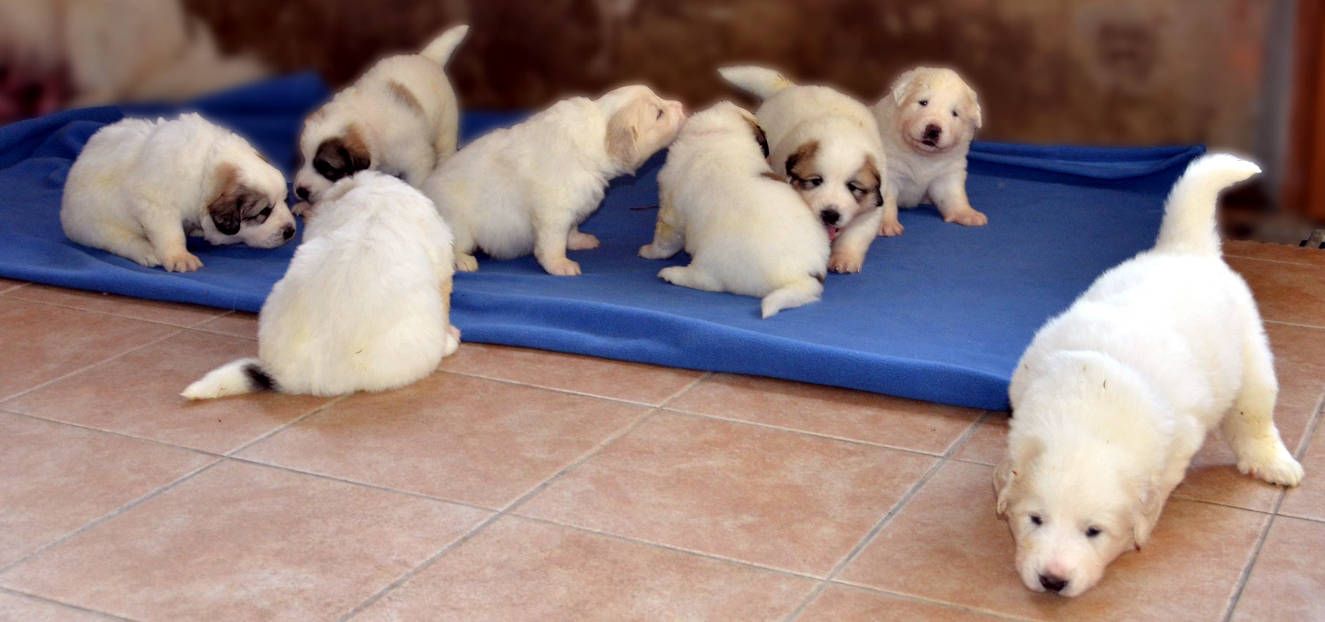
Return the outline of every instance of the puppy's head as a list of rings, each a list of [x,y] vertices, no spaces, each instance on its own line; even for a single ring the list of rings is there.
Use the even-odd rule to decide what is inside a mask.
[[[647,87],[636,85],[618,88],[600,97],[596,102],[608,120],[605,139],[605,148],[613,163],[623,172],[632,173],[652,155],[670,144],[676,137],[685,119],[684,108],[680,101],[664,100]]]
[[[690,136],[699,136],[711,134],[736,134],[747,135],[758,148],[761,157],[766,159],[769,155],[769,146],[766,135],[753,114],[729,101],[722,101],[700,112],[691,115],[684,123],[679,140],[683,140]]]
[[[982,112],[976,93],[954,70],[943,68],[922,68],[906,71],[891,86],[889,97],[897,111],[893,121],[894,127],[883,130],[897,132],[909,147],[920,153],[942,153],[969,142],[977,129],[982,126]]]
[[[1163,450],[1156,438],[1164,435],[1154,427],[1155,406],[1141,384],[1124,374],[1115,374],[1089,360],[1064,361],[1064,372],[1075,370],[1073,379],[1062,373],[1033,380],[1014,415],[1006,459],[995,469],[996,511],[1007,522],[1016,545],[1016,564],[1019,576],[1028,589],[1073,597],[1093,587],[1103,576],[1106,566],[1127,550],[1140,549],[1149,536],[1153,511],[1165,500],[1156,498],[1157,475],[1164,467]]]
[[[246,147],[239,153],[230,155],[214,167],[211,176],[211,193],[200,223],[206,240],[213,244],[229,244],[239,242],[258,248],[274,248],[293,238],[295,231],[294,217],[286,204],[286,190],[284,178],[275,168],[250,147]]]
[[[372,152],[365,133],[358,123],[347,121],[334,102],[311,115],[306,121],[299,142],[299,166],[294,180],[295,194],[300,200],[314,202],[318,200],[318,194],[324,191],[337,181],[360,171],[374,167]]]
[[[882,205],[882,180],[879,162],[871,151],[859,141],[846,139],[856,134],[839,134],[833,133],[799,142],[794,149],[774,156],[774,170],[785,175],[789,182],[802,196],[811,211],[825,226],[830,240],[834,240],[840,231],[860,216]]]

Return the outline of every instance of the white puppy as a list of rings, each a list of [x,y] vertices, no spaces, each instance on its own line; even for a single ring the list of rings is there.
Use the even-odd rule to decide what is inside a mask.
[[[445,31],[418,54],[397,55],[379,61],[352,85],[343,90],[306,119],[299,141],[300,166],[295,178],[295,193],[301,200],[317,202],[319,194],[337,180],[361,170],[371,169],[398,176],[417,188],[437,164],[455,152],[458,132],[458,105],[455,93],[443,70],[454,50],[467,34],[468,26],[460,25]]]
[[[767,134],[771,152],[769,161],[775,171],[785,175],[800,193],[826,229],[833,243],[829,266],[835,272],[859,272],[880,226],[886,160],[874,118],[868,108],[854,99],[831,88],[820,86],[797,86],[776,71],[757,67],[730,67],[719,70],[724,79],[760,98],[762,103],[756,112],[759,124]]]
[[[455,233],[456,268],[463,271],[477,270],[476,248],[499,260],[533,254],[549,274],[567,276],[580,274],[580,265],[566,256],[566,251],[597,248],[599,242],[594,236],[578,231],[578,225],[598,207],[611,178],[633,172],[653,154],[673,141],[685,117],[680,102],[663,100],[646,86],[626,86],[611,91],[595,100],[579,97],[563,100],[514,127],[494,131],[474,141],[440,166],[423,186]]]
[[[820,299],[829,251],[828,235],[797,192],[769,168],[766,160],[768,145],[753,115],[729,102],[722,102],[689,118],[669,151],[666,164],[659,174],[660,208],[653,242],[641,248],[638,254],[649,259],[666,259],[684,248],[692,257],[690,265],[664,268],[658,276],[672,284],[708,291],[727,291],[743,295],[762,297],[761,316],[767,319],[782,309],[804,305]]]
[[[1007,458],[996,470],[997,512],[1007,519],[1016,544],[1018,571],[1027,588],[1075,597],[1095,585],[1109,563],[1125,550],[1145,544],[1171,491],[1182,481],[1189,463],[1212,428],[1219,427],[1238,458],[1238,470],[1277,485],[1298,485],[1304,471],[1282,442],[1272,419],[1278,389],[1272,358],[1254,300],[1244,281],[1222,261],[1213,218],[1219,190],[1260,172],[1256,165],[1228,155],[1214,155],[1195,161],[1171,191],[1156,247],[1104,273],[1065,313],[1049,321],[1036,335],[1011,380],[1010,395],[1013,411]]]
[[[889,92],[873,108],[888,161],[883,220],[879,233],[886,236],[900,235],[904,230],[898,219],[898,207],[914,207],[927,200],[935,205],[945,220],[968,226],[981,226],[987,223],[986,215],[972,208],[966,194],[967,154],[976,129],[982,127],[982,113],[975,91],[952,69],[920,67],[903,73],[892,85]]]
[[[284,176],[244,139],[191,113],[172,120],[125,119],[99,129],[89,140],[67,175],[60,214],[64,232],[73,241],[112,252],[148,267],[163,266],[170,271],[195,271],[203,263],[186,249],[186,235],[200,235],[213,244],[243,243],[265,249],[279,246],[295,235],[294,219],[285,202],[286,188]]]
[[[460,334],[449,322],[452,277],[451,234],[431,203],[415,189],[393,177],[369,171],[336,182],[311,211],[304,241],[296,252],[284,277],[276,284],[259,314],[259,358],[238,360],[214,370],[185,389],[181,395],[190,399],[208,399],[267,389],[296,394],[333,395],[398,388],[431,374],[443,358],[458,349]]]

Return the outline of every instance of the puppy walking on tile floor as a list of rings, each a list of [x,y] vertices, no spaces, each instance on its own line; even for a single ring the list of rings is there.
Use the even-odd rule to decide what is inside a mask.
[[[398,388],[432,374],[442,359],[456,351],[461,334],[449,322],[453,270],[450,232],[428,199],[399,179],[368,170],[341,180],[326,191],[311,212],[304,240],[296,252],[284,277],[275,285],[259,316],[259,358],[238,360],[214,370],[182,391],[183,398],[208,399],[267,389],[296,394],[333,395]]]
[[[1146,544],[1166,502],[1211,429],[1218,427],[1238,458],[1239,470],[1276,485],[1296,486],[1304,473],[1281,439],[1272,419],[1278,390],[1272,357],[1258,311],[1247,284],[1223,262],[1213,219],[1219,191],[1260,172],[1256,165],[1229,155],[1211,155],[1195,161],[1173,187],[1155,247],[1103,274],[1065,313],[1049,321],[1035,337],[1014,373],[1009,391],[1013,410],[1006,458],[996,470],[997,512],[1007,520],[1017,546],[1016,565],[1026,587],[1076,597],[1097,583],[1109,563],[1126,550]]]

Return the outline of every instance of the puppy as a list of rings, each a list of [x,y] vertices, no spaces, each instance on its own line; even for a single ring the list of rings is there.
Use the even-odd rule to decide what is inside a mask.
[[[438,163],[456,151],[459,112],[455,93],[443,70],[454,50],[467,34],[468,26],[460,25],[445,31],[418,54],[399,55],[380,60],[352,85],[340,92],[306,119],[299,141],[300,164],[295,177],[295,195],[303,201],[317,202],[319,194],[337,180],[365,169],[378,170],[401,178],[417,188]]]
[[[65,234],[77,243],[109,251],[148,267],[162,266],[170,272],[187,272],[199,269],[203,263],[186,249],[186,234],[204,237],[210,243],[219,245],[240,242],[259,248],[278,247],[295,235],[294,219],[286,203],[285,177],[244,139],[191,113],[172,120],[125,119],[100,129],[92,136],[67,174],[60,215]]]
[[[762,297],[761,314],[765,319],[784,309],[817,301],[822,292],[829,250],[828,236],[797,192],[767,166],[767,142],[753,115],[729,102],[722,102],[689,118],[683,127],[658,177],[660,192],[660,209],[653,242],[639,249],[640,257],[666,260],[684,248],[692,257],[690,265],[664,268],[658,276],[671,284],[709,291],[727,291],[743,295]]]
[[[982,115],[976,92],[952,69],[920,67],[903,73],[892,85],[889,92],[873,108],[888,159],[887,178],[880,235],[899,236],[904,230],[898,219],[898,207],[914,207],[925,201],[933,202],[946,221],[969,226],[981,226],[987,223],[986,215],[972,208],[965,190],[967,159],[970,143],[975,133],[982,125]]]
[[[1100,580],[1106,565],[1127,549],[1141,547],[1147,540],[1170,493],[1179,483],[1210,430],[1218,426],[1237,456],[1239,470],[1276,485],[1295,486],[1304,472],[1284,445],[1272,420],[1277,390],[1272,358],[1253,297],[1242,279],[1222,261],[1213,219],[1219,190],[1260,172],[1256,165],[1228,155],[1212,155],[1194,162],[1172,190],[1155,247],[1105,273],[1063,314],[1049,321],[1036,335],[1017,368],[1009,387],[1013,412],[1007,457],[994,473],[998,513],[1007,520],[1017,546],[1017,569],[1027,588],[1075,597]]]
[[[563,100],[518,125],[484,135],[441,164],[422,186],[454,231],[457,270],[476,271],[475,249],[481,249],[493,258],[508,259],[533,253],[547,273],[566,277],[580,274],[579,264],[566,257],[566,251],[597,248],[599,240],[578,230],[578,225],[596,209],[611,178],[632,173],[653,154],[673,141],[685,117],[681,102],[664,100],[646,86],[626,86],[611,91],[595,100],[579,97]]]
[[[853,273],[861,271],[867,251],[881,226],[885,160],[876,123],[868,108],[847,95],[824,86],[798,86],[773,70],[756,67],[730,67],[719,70],[724,79],[761,99],[762,103],[756,112],[759,124],[766,132],[771,151],[769,161],[775,171],[786,176],[820,220],[833,244],[829,266],[835,272]]]
[[[375,172],[363,172],[335,183],[310,213],[306,234],[284,277],[274,287],[259,315],[259,358],[238,360],[212,371],[182,391],[187,399],[208,399],[267,389],[296,394],[332,395],[397,388],[414,382],[432,373],[443,358],[458,349],[460,334],[449,322],[452,275],[451,234],[430,202],[415,189],[391,176]]]

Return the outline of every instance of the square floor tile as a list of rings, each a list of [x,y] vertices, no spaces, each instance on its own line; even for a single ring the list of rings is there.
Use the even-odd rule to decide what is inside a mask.
[[[546,351],[465,342],[455,355],[443,361],[442,370],[472,375],[655,405],[662,403],[698,379],[703,372],[654,366]]]
[[[1325,275],[1318,266],[1313,266],[1227,256],[1226,261],[1234,270],[1241,274],[1251,287],[1263,319],[1325,327]]]
[[[669,409],[754,422],[841,438],[898,447],[940,455],[977,420],[981,411],[909,400],[850,390],[746,376],[716,375],[703,381],[668,405]]]
[[[1113,563],[1098,586],[1074,600],[1027,590],[1015,572],[1013,542],[1006,525],[995,516],[991,467],[949,461],[841,574],[842,580],[859,585],[1016,616],[1073,620],[1100,619],[1216,620],[1222,616],[1268,517],[1263,514],[1183,500],[1170,500],[1151,540],[1142,552],[1125,554]]]
[[[335,619],[454,541],[484,518],[486,513],[471,508],[366,488],[265,467],[226,461],[0,575],[0,584],[35,595],[135,619],[290,620]]]
[[[453,550],[355,619],[361,620],[779,620],[791,613],[816,585],[811,580],[519,518],[504,517]]]
[[[33,284],[9,294],[13,298],[80,309],[184,327],[192,326],[224,314],[224,310],[205,307],[145,300],[102,293],[60,288]]]
[[[195,330],[210,332],[256,340],[258,336],[258,315],[242,312],[232,312],[232,313],[212,319],[195,326]]]
[[[167,326],[17,300],[7,297],[0,298],[0,400],[79,369],[110,358],[178,330]]]
[[[699,417],[660,413],[553,483],[516,512],[621,535],[773,567],[822,576],[829,572],[935,462],[933,458],[877,447]]]
[[[1006,412],[995,412],[990,414],[982,420],[963,445],[952,457],[956,459],[993,466],[998,464],[1005,456],[1010,417]]]
[[[110,620],[114,618],[80,610],[54,603],[7,592],[0,590],[0,620],[19,622],[90,622]]]
[[[192,402],[178,396],[185,387],[211,370],[235,359],[256,354],[256,343],[247,340],[186,330],[160,342],[49,385],[0,406],[10,410],[219,453],[228,452],[327,402],[326,398],[263,393]]]
[[[1278,513],[1321,521],[1325,521],[1325,422],[1318,424],[1310,444],[1301,459],[1305,472],[1305,476],[1299,486],[1287,491],[1283,504]]]
[[[394,392],[357,395],[336,404],[240,453],[244,458],[492,508],[506,506],[646,413],[646,407],[453,374],[434,374],[419,383]]]
[[[836,585],[832,585],[820,594],[804,611],[798,620],[802,622],[909,622],[922,620],[928,622],[975,622],[1007,619],[964,609],[869,591],[858,588]]]
[[[213,459],[204,455],[151,443],[0,412],[0,567],[6,566],[93,520],[186,474]]]
[[[1268,620],[1325,620],[1325,564],[1321,564],[1321,554],[1325,549],[1325,523],[1312,522],[1279,516],[1272,525],[1235,610],[1233,619],[1248,622]]]

